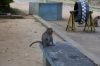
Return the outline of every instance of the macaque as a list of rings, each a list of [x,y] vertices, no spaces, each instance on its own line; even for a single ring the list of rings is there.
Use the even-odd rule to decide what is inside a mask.
[[[53,39],[52,35],[53,33],[53,29],[52,28],[48,28],[42,35],[42,41],[36,41],[31,44],[30,43],[30,47],[35,43],[40,43],[44,46],[42,47],[51,46],[50,43],[51,43],[53,47]]]
[[[98,21],[100,18],[100,16],[98,16],[93,19],[94,23],[95,28],[96,27],[100,27],[98,25]]]

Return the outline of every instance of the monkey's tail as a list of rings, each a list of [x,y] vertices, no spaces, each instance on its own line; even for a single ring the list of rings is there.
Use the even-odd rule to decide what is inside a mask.
[[[31,42],[30,47],[35,43],[42,43],[42,41],[36,41],[32,43]]]

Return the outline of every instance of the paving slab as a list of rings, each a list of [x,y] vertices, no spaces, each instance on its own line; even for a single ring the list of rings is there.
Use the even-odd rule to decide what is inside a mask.
[[[74,47],[73,46],[71,43],[67,42],[54,42],[55,46],[50,46],[43,48],[43,47],[40,43],[40,47],[43,52],[43,53],[48,60],[51,65],[52,66],[95,66],[95,64],[87,58],[87,57]]]

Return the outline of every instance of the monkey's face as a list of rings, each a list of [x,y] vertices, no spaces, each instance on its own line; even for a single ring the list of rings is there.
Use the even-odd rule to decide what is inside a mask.
[[[100,15],[99,18],[100,20]]]
[[[98,19],[100,19],[100,16],[97,16]]]
[[[46,32],[50,35],[52,35],[53,34],[53,30],[49,30]]]

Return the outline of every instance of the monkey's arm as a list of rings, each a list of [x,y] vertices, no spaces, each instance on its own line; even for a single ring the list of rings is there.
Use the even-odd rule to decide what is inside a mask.
[[[52,46],[54,45],[53,42],[53,38],[51,38]]]
[[[43,48],[47,46],[48,44],[48,39],[46,38],[42,41],[43,43]]]
[[[53,38],[52,35],[50,41],[52,44],[52,46],[55,46],[53,42]]]

